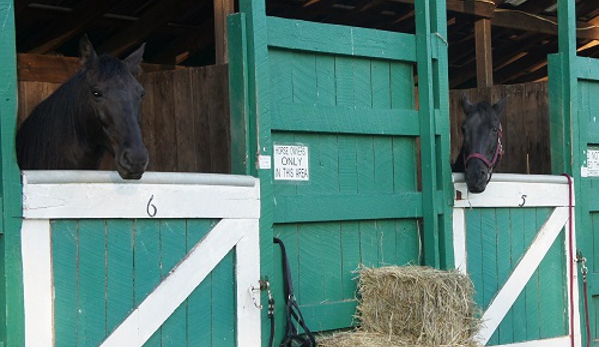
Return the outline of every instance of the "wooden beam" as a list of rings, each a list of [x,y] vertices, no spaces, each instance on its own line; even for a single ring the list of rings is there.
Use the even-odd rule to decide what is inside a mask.
[[[492,25],[506,28],[538,33],[548,34],[557,36],[558,32],[557,21],[555,17],[542,16],[538,15],[532,15],[524,12],[509,10],[498,9],[491,21]],[[578,22],[577,24],[578,28],[584,30],[577,30],[576,34],[578,38],[589,39],[593,40],[598,39],[599,41],[599,28],[593,26],[593,25],[586,22]]]
[[[214,0],[214,26],[215,48],[215,60],[216,64],[224,64],[228,63],[228,59],[227,16],[234,12],[234,0]]]
[[[493,2],[489,1],[481,1],[447,0],[446,5],[447,11],[466,14],[469,14],[484,18],[489,18],[493,17],[494,9],[495,11],[496,6]],[[390,0],[395,2],[407,4],[414,4],[414,0]]]
[[[148,10],[140,17],[138,21],[130,25],[125,29],[115,35],[101,46],[99,51],[108,53],[114,56],[119,56],[139,45],[143,42],[153,33],[157,31],[167,23],[176,15],[190,6],[189,1],[182,0],[178,1],[164,0],[159,0]]]
[[[17,54],[17,80],[22,81],[51,82],[56,83],[63,83],[75,73],[80,68],[79,58],[73,57],[55,56],[24,53]],[[141,65],[143,72],[149,72],[167,70],[179,68],[173,65],[163,65],[142,63]]]
[[[167,45],[162,48],[160,53],[151,57],[153,62],[164,64],[180,64],[187,58],[195,53],[204,49],[213,42],[210,35],[205,35],[206,32],[210,30],[213,25],[211,18],[205,21],[193,34],[182,36],[177,39],[172,41]]]
[[[493,86],[493,71],[492,48],[491,23],[490,19],[481,19],[475,22],[475,37],[476,57],[477,87],[481,88],[484,87],[489,87]]]
[[[96,19],[100,18],[120,0],[105,0],[101,1],[93,0],[85,0],[78,3],[78,4],[68,16],[66,20],[53,22],[54,24],[42,33],[37,41],[42,43],[27,50],[31,53],[45,54],[53,51],[67,41],[77,35],[81,35],[93,24]]]

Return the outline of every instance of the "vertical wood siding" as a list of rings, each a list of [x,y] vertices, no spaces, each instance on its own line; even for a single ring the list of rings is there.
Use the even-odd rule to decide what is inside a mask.
[[[478,305],[485,310],[531,244],[534,237],[552,212],[552,208],[480,208],[466,209],[467,250],[469,267],[468,272],[476,288],[475,298]],[[558,237],[534,274],[489,341],[488,345],[497,345],[551,338],[566,335],[568,330],[568,316],[564,309],[567,305],[567,282],[565,270],[566,266],[564,255],[564,237]]]
[[[274,233],[286,244],[296,295],[311,329],[318,331],[347,327],[354,324],[356,288],[355,272],[361,264],[371,267],[394,264],[416,264],[420,263],[418,221],[419,209],[408,218],[391,217],[387,220],[374,217],[381,212],[376,206],[356,202],[361,197],[387,197],[397,194],[417,192],[417,151],[416,136],[388,135],[376,134],[375,124],[383,133],[395,123],[372,116],[376,111],[382,114],[395,110],[414,110],[414,93],[413,64],[394,61],[329,54],[294,51],[272,48],[269,52],[272,103],[276,106],[272,116],[275,127],[292,127],[298,116],[307,127],[307,131],[273,131],[273,144],[301,143],[308,146],[310,155],[310,182],[274,181],[273,190],[276,201]],[[322,213],[323,221],[314,222],[313,202],[322,201],[323,197],[330,198],[322,207],[328,214]],[[361,216],[344,216],[343,209],[360,206]],[[347,127],[346,131],[331,132],[327,129],[317,128],[323,124],[333,127]],[[385,213],[395,217],[395,212],[399,206],[387,206]],[[340,124],[336,117],[346,112],[347,124]],[[396,124],[404,125],[410,120],[394,118]],[[300,216],[305,216],[307,222],[293,223]],[[280,265],[275,265],[274,272],[280,271]],[[362,123],[364,127],[349,126]],[[312,110],[304,113],[295,110]]]
[[[465,116],[461,103],[461,95],[466,94],[471,102],[486,101],[494,103],[503,98],[508,99],[501,120],[503,131],[503,143],[505,154],[496,172],[515,173],[546,174],[551,173],[550,139],[549,130],[549,97],[547,81],[537,83],[517,84],[465,90],[454,90],[450,91],[451,156],[453,161],[458,155],[462,141],[460,126]]]
[[[141,82],[146,90],[146,95],[142,108],[142,130],[144,141],[150,153],[150,162],[148,170],[167,172],[197,172],[230,173],[230,155],[228,65],[215,65],[204,67],[146,73],[142,75]],[[46,98],[62,84],[54,82],[19,81],[18,119],[20,124],[31,112],[36,105]],[[110,170],[115,167],[111,158],[106,158],[101,167]]]
[[[140,219],[136,220],[109,219],[105,220],[57,220],[52,222],[52,238],[55,293],[55,310],[56,346],[84,346],[99,345],[159,283],[194,245],[210,231],[217,221],[177,219],[159,220]],[[235,284],[234,254],[230,253],[148,341],[144,346],[235,346]]]

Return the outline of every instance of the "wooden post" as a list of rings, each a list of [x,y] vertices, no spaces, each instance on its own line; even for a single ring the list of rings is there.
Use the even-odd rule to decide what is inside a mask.
[[[477,82],[477,88],[485,87],[489,87],[493,86],[493,73],[492,50],[491,21],[488,19],[482,19],[475,22],[475,36],[476,58]]]
[[[227,16],[234,12],[234,0],[214,0],[214,24],[215,46],[215,56],[216,64],[224,64],[228,63],[227,27]]]
[[[25,346],[24,335],[24,313],[21,244],[22,197],[21,190],[20,172],[16,163],[15,138],[17,115],[17,72],[14,13],[13,0],[0,0],[0,57],[0,101],[0,202],[2,206],[0,217],[0,255],[2,259],[0,267],[0,307],[3,311],[0,315],[0,346]]]

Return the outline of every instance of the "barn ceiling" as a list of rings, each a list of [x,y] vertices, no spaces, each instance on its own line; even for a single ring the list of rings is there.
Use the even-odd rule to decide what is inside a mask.
[[[86,33],[98,51],[124,56],[143,42],[147,42],[145,59],[147,63],[195,66],[215,63],[215,29],[221,22],[213,9],[232,0],[15,0],[17,47],[18,53],[31,53],[76,56],[78,39]],[[491,39],[492,55],[486,60],[492,64],[494,84],[508,84],[542,80],[547,77],[546,54],[557,52],[556,0],[446,0],[448,12],[449,74],[451,88],[468,88],[477,86],[476,51],[475,37],[480,37],[481,23],[488,23],[486,37]],[[413,0],[266,0],[267,14],[276,16],[410,33],[414,32]],[[579,55],[599,58],[599,0],[576,0]]]

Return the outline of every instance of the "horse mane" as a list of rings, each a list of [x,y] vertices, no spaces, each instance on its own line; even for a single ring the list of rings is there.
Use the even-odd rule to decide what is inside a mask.
[[[92,66],[82,66],[77,72],[46,99],[39,104],[22,124],[17,134],[17,154],[21,169],[63,169],[76,168],[97,169],[99,165],[105,150],[101,144],[102,131],[93,131],[102,125],[95,121],[91,122],[85,117],[91,111],[90,102],[93,102],[89,94],[89,88],[86,84],[86,74],[94,74],[97,80],[105,80],[118,74],[127,73],[125,64],[109,55],[101,55]],[[67,152],[67,156],[58,156],[54,154]],[[88,142],[90,138],[97,140],[97,144]],[[92,158],[81,164],[81,158]],[[49,150],[39,150],[41,148]]]

